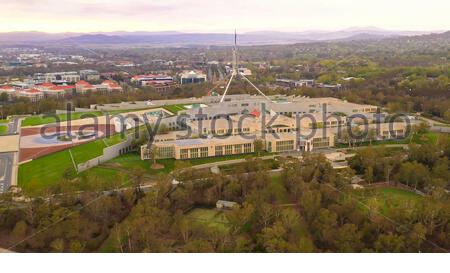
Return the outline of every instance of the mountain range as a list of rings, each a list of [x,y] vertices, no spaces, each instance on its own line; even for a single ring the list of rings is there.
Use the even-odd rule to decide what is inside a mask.
[[[83,44],[146,44],[156,46],[165,46],[170,45],[174,46],[191,45],[228,45],[234,41],[234,34],[222,33],[186,33],[173,31],[157,32],[128,32],[124,31],[110,32],[82,33],[49,33],[32,31],[30,32],[14,32],[0,33],[0,43],[7,44],[18,43],[41,44],[50,43],[72,44],[70,43]],[[287,44],[323,41],[370,40],[377,40],[388,38],[406,36],[414,36],[433,33],[433,32],[409,31],[394,31],[375,28],[350,28],[345,30],[333,31],[318,31],[286,32],[266,31],[250,32],[239,34],[238,39],[239,45]],[[435,33],[439,33],[443,31],[436,31]]]

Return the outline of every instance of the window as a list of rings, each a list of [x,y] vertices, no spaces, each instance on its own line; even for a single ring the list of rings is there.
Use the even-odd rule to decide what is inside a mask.
[[[180,152],[180,158],[183,159],[188,159],[189,157],[189,149],[181,149]]]
[[[236,144],[238,145],[234,145],[234,153],[237,154],[242,154],[242,144]]]
[[[207,157],[209,156],[208,151],[208,147],[201,147],[200,150],[200,157]]]
[[[223,156],[223,146],[216,146],[215,149],[215,156]]]
[[[225,145],[225,155],[232,155],[233,153],[233,145]]]
[[[252,143],[248,143],[244,144],[244,153],[251,153],[252,151]]]
[[[191,148],[190,151],[190,158],[198,158],[199,156],[199,149],[197,148]]]

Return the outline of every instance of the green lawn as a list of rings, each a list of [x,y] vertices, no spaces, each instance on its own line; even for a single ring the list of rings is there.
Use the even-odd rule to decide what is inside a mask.
[[[391,209],[396,208],[408,207],[413,205],[416,203],[421,201],[424,197],[413,192],[408,190],[390,187],[379,187],[381,188],[369,189],[358,194],[363,194],[363,196],[359,196],[359,198],[363,203],[372,198],[375,198],[379,207],[381,213],[386,214],[390,213]]]
[[[227,230],[227,227],[228,221],[225,216],[224,212],[214,209],[196,208],[192,210],[187,214],[187,217],[197,222],[205,224],[211,227],[216,227],[223,230]]]
[[[98,190],[99,188],[105,190],[111,189],[111,185],[115,182],[118,187],[123,187],[131,185],[132,183],[129,175],[124,173],[119,170],[95,167],[88,170],[79,174],[78,185],[79,190],[87,190],[89,189]],[[96,181],[95,185],[90,185],[87,183],[92,183],[92,181]],[[89,176],[90,180],[86,181]]]
[[[5,134],[8,132],[8,128],[7,125],[0,124],[0,135]]]
[[[171,105],[163,106],[164,109],[170,112],[171,112],[176,115],[179,111],[186,110],[186,107],[185,109],[184,104],[174,104],[176,105]]]
[[[56,117],[62,122],[67,121],[69,115],[65,114],[60,114],[58,115],[53,115],[50,117],[45,117],[42,115],[32,116],[28,117],[22,121],[22,126],[26,127],[27,126],[33,126],[46,124],[55,123],[56,121]],[[100,116],[104,114],[100,111],[96,111],[94,112],[88,112],[72,113],[71,116],[71,120],[75,120],[83,118],[83,117],[86,118],[94,116]]]
[[[279,173],[276,173],[271,175],[271,179],[268,186],[268,191],[275,195],[276,201],[276,202],[280,204],[284,204],[289,203],[289,201],[288,192],[284,186],[282,180],[281,182],[281,177]]]
[[[18,184],[27,192],[32,190],[48,188],[59,183],[63,179],[64,173],[68,168],[75,172],[69,153],[69,149],[63,151],[57,152],[47,156],[41,157],[19,166]],[[103,149],[107,147],[102,139],[94,141],[71,148],[70,149],[76,164],[80,164],[103,154]],[[112,178],[117,177],[117,171],[93,168],[93,171],[89,170],[88,173],[101,174],[99,177]],[[122,141],[120,134],[104,140],[110,145],[118,143]]]
[[[53,154],[42,157],[19,166],[18,185],[26,192],[38,192],[43,189],[48,188],[60,182],[63,178],[64,172],[69,169],[75,172],[68,150],[64,150]]]
[[[372,141],[372,146],[388,145],[397,144],[408,144],[412,143],[417,144],[425,144],[430,143],[432,144],[437,142],[438,137],[440,133],[432,132],[427,132],[429,133],[422,134],[418,134],[411,136],[407,138],[401,139],[382,140],[380,141]],[[346,143],[336,143],[335,147],[338,148],[348,148],[348,144]],[[354,146],[358,147],[363,146],[370,146],[370,142],[360,142],[362,143],[357,143]]]
[[[105,138],[104,139],[104,144],[105,142],[107,146],[111,146],[125,141],[127,140],[127,135],[123,135],[119,133],[109,137]]]
[[[129,153],[106,162],[109,164],[117,164],[120,168],[131,169],[132,167],[139,166],[143,168],[148,171],[148,173],[152,175],[162,173],[170,173],[174,168],[176,160],[174,159],[165,159],[157,160],[158,163],[164,165],[164,169],[154,170],[150,168],[151,162],[147,160],[146,161],[142,161],[139,153]],[[236,155],[217,157],[203,158],[187,160],[182,160],[185,162],[189,162],[192,166],[205,164],[209,163],[220,162],[229,160],[240,159],[248,157],[256,156],[256,154],[245,154],[243,155]],[[265,152],[263,155],[267,155]]]
[[[440,133],[432,132],[427,132],[429,133],[421,134],[417,134],[412,137],[412,141],[410,142],[417,144],[436,144]]]
[[[22,127],[30,126],[34,126],[48,124],[56,122],[56,117],[62,122],[67,121],[69,115],[65,114],[60,114],[56,115],[51,113],[51,117],[44,117],[44,115],[38,115],[32,116],[25,118],[22,122]],[[154,106],[152,107],[136,109],[116,110],[104,111],[82,112],[71,113],[71,120],[78,120],[78,119],[102,116],[107,114],[112,115],[116,115],[118,114],[131,112],[140,111],[148,109],[148,110],[156,108],[160,108]],[[164,106],[165,109],[176,114],[180,111],[186,109],[183,104],[172,105]]]
[[[376,189],[376,192],[386,200],[390,199],[400,204],[405,202],[414,201],[414,202],[422,198],[423,197],[419,195],[414,192],[407,190],[403,189],[384,187],[386,188],[380,188]]]
[[[130,170],[134,167],[140,167],[146,170],[148,173],[153,175],[163,173],[170,173],[174,168],[175,159],[167,159],[157,160],[158,163],[164,165],[164,168],[156,170],[150,168],[152,162],[146,161],[141,160],[139,153],[129,153],[111,160],[106,163],[111,164],[117,165],[121,168]]]
[[[71,148],[71,151],[76,164],[79,164],[87,161],[94,158],[102,155],[103,153],[103,149],[107,147],[104,143],[102,139],[100,139],[88,143]]]

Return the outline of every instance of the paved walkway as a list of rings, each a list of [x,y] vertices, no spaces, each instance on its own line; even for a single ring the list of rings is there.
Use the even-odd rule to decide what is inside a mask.
[[[225,165],[230,165],[245,162],[246,160],[246,158],[241,158],[243,159],[238,159],[222,161],[215,162],[198,165],[196,165],[189,168],[196,169],[201,169],[206,168],[217,167]],[[280,155],[270,155],[268,156],[258,157],[264,160],[271,159],[272,159]]]

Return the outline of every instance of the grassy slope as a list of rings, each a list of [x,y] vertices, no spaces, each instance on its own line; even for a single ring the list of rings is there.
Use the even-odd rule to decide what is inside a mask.
[[[174,114],[178,114],[179,111],[186,110],[186,109],[183,104],[177,104],[175,105],[171,105],[163,106],[164,109],[173,113]]]
[[[0,124],[0,135],[5,134],[8,132],[8,127],[6,125]]]
[[[24,164],[20,165],[19,170],[18,184],[27,191],[31,182],[33,187],[43,189],[60,182],[63,177],[64,172],[69,168],[74,170],[72,162],[70,158],[69,150],[65,150],[36,159]],[[99,156],[103,154],[103,150],[106,146],[102,139],[77,146],[70,149],[74,158],[76,164],[82,163],[86,161]],[[115,135],[109,139],[105,139],[109,146],[123,141],[120,135]],[[103,171],[104,174],[109,174],[109,177],[117,177],[113,169],[107,171]],[[101,173],[103,170],[93,170],[92,173]]]
[[[87,161],[94,158],[102,155],[103,153],[103,149],[107,147],[106,146],[102,140],[96,140],[70,149],[74,158],[76,164],[79,164]]]
[[[74,170],[72,162],[68,150],[64,150],[50,155],[45,156],[27,163],[20,165],[18,179],[18,183],[26,192],[32,188],[34,189],[39,188],[46,188],[56,184],[60,182],[63,177],[64,172],[68,169]]]

